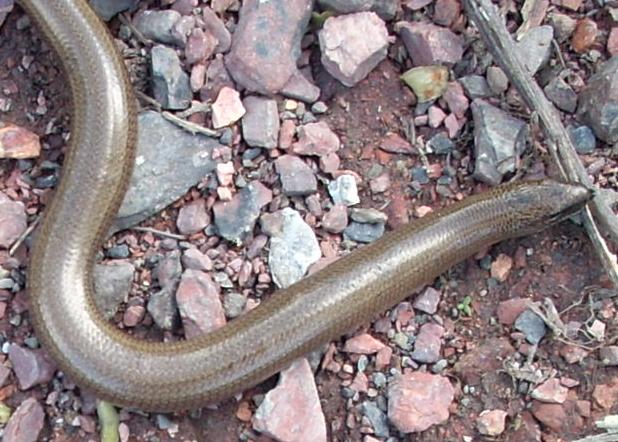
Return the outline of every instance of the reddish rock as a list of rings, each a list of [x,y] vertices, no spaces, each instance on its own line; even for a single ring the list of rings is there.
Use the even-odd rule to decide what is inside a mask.
[[[541,402],[548,403],[561,404],[566,401],[569,389],[562,385],[559,379],[553,378],[548,380],[534,389],[531,394],[531,397]]]
[[[365,354],[367,355],[372,354],[378,352],[384,348],[385,344],[380,341],[367,333],[362,333],[364,334],[357,335],[347,340],[344,346],[343,351],[351,353]]]
[[[449,27],[458,19],[461,13],[461,5],[460,0],[437,0],[435,4],[433,19],[433,22],[438,25]]]
[[[592,395],[595,402],[603,409],[608,410],[615,404],[618,399],[618,378],[614,378],[611,382],[604,384],[600,384],[596,385],[593,391]]]
[[[281,122],[279,136],[278,147],[283,150],[288,149],[292,145],[296,131],[296,123],[292,120],[285,120]]]
[[[399,33],[409,54],[414,66],[452,65],[461,60],[463,53],[463,40],[461,36],[455,34],[448,29],[428,23],[416,22],[400,22],[396,24],[396,29]]]
[[[515,350],[512,346],[507,338],[493,338],[485,341],[478,347],[469,351],[461,356],[459,360],[454,366],[454,371],[461,376],[465,383],[474,385],[480,383],[481,377],[492,371],[503,370],[503,363],[504,359],[513,354]]]
[[[604,365],[613,366],[618,365],[618,346],[607,346],[600,349],[600,359]]]
[[[333,233],[340,233],[344,231],[348,224],[348,220],[347,207],[342,204],[336,204],[326,213],[324,215],[322,221],[322,225],[326,231]]]
[[[413,11],[421,9],[426,6],[432,3],[434,1],[432,0],[408,0],[404,2],[404,6],[408,9],[409,9]]]
[[[422,363],[435,363],[440,359],[441,353],[442,337],[444,333],[444,328],[437,324],[431,323],[426,323],[421,327],[414,344],[414,350],[411,355],[412,359]]]
[[[291,146],[292,152],[301,155],[309,155],[324,156],[336,152],[340,147],[340,141],[336,134],[332,131],[326,122],[317,122],[303,125],[298,130],[298,134],[299,140]]]
[[[490,272],[491,276],[500,282],[505,282],[513,266],[513,259],[509,256],[505,254],[500,254],[492,263]]]
[[[246,112],[241,100],[238,91],[224,85],[219,92],[216,100],[212,105],[212,123],[214,128],[217,129],[230,125],[241,119]]]
[[[465,114],[469,107],[469,101],[465,94],[464,90],[460,83],[456,81],[449,82],[445,91],[443,94],[443,98],[447,103],[451,111],[456,117],[460,118],[464,118]]]
[[[349,388],[357,392],[366,393],[369,387],[369,382],[367,376],[362,372],[358,372],[355,376],[352,382],[349,386]]]
[[[440,291],[439,291],[429,285],[415,300],[413,306],[416,309],[429,314],[434,314],[437,310],[441,295]]]
[[[572,47],[575,52],[582,54],[589,50],[594,43],[598,33],[596,22],[588,18],[584,18],[578,22],[572,37],[571,42]]]
[[[442,109],[435,105],[432,105],[428,110],[428,123],[431,128],[438,128],[443,122],[446,117],[446,115]]]
[[[24,400],[10,418],[4,430],[3,439],[4,442],[35,442],[40,440],[39,437],[44,424],[45,414],[43,408],[35,398],[29,398]]]
[[[538,402],[534,402],[533,406],[531,410],[534,417],[547,427],[556,433],[560,433],[563,431],[565,423],[568,422],[568,416],[562,404],[550,404]]]
[[[404,433],[420,432],[447,420],[449,416],[449,408],[454,398],[454,389],[447,378],[442,376],[419,372],[401,375],[391,382],[388,389],[388,416],[392,424],[400,431]]]
[[[185,48],[185,57],[186,61],[190,66],[198,62],[203,62],[212,56],[217,45],[218,41],[210,32],[206,32],[199,28],[192,29],[192,31],[187,40]]]
[[[141,322],[145,315],[145,310],[144,306],[138,305],[129,306],[125,312],[123,316],[123,322],[125,326],[130,327],[134,327]]]
[[[27,217],[24,204],[21,202],[12,200],[2,192],[0,192],[0,248],[8,248],[17,240],[27,227]]]
[[[395,133],[388,133],[381,141],[379,147],[383,150],[390,153],[405,154],[414,154],[418,153],[416,149],[405,139],[399,135]]]
[[[182,320],[185,337],[189,339],[209,332],[225,325],[226,321],[223,307],[219,295],[219,288],[212,280],[208,274],[194,270],[186,270],[183,274],[176,293],[176,299]]]
[[[204,22],[205,28],[215,38],[216,42],[215,53],[225,53],[230,49],[232,41],[231,35],[225,24],[213,10],[205,5],[201,5],[203,22]]]
[[[205,201],[202,199],[198,199],[182,207],[179,212],[176,223],[178,229],[182,234],[189,235],[199,232],[207,226],[210,222],[210,218],[206,210]]]
[[[556,2],[552,1],[552,3],[560,4],[563,7],[572,11],[576,11],[580,9],[581,5],[583,4],[583,0],[557,0]]]
[[[376,193],[382,193],[389,189],[390,185],[391,185],[390,180],[388,173],[384,173],[373,179],[369,182],[371,192],[375,194]]]
[[[505,420],[508,412],[501,410],[483,410],[476,421],[478,430],[482,435],[491,436],[497,436],[503,433],[505,429]]]
[[[227,161],[229,162],[218,163],[216,167],[216,172],[217,180],[220,186],[230,186],[233,182],[235,170],[234,165],[232,161]]]
[[[181,259],[183,265],[186,269],[190,269],[204,271],[209,271],[213,269],[213,264],[211,259],[205,254],[201,252],[196,248],[190,248],[183,252],[183,255]]]
[[[38,384],[44,384],[50,381],[53,377],[56,369],[56,365],[48,355],[42,349],[34,350],[12,344],[10,347],[8,355],[19,383],[20,390],[26,390]]]
[[[0,158],[22,159],[31,158],[39,157],[41,148],[39,136],[34,133],[23,128],[12,124],[8,124],[0,128]]]
[[[0,388],[5,386],[8,382],[10,377],[11,370],[9,368],[2,364],[0,364]]]
[[[397,194],[392,197],[391,201],[386,210],[388,217],[388,225],[391,229],[395,229],[404,225],[409,222],[409,217],[407,204],[405,196]]]
[[[334,153],[332,153],[325,156],[320,157],[319,162],[320,169],[324,172],[330,174],[336,173],[339,168],[340,164],[340,159],[338,155]]]
[[[577,346],[571,345],[564,345],[560,351],[561,356],[570,364],[575,364],[580,362],[589,355],[589,351]]]
[[[318,442],[327,441],[326,425],[312,371],[306,359],[302,358],[294,361],[290,367],[280,373],[279,383],[274,389],[268,392],[254,416],[253,421],[253,428],[276,440],[289,442],[298,441],[313,441]]]
[[[390,360],[393,352],[391,347],[386,346],[379,350],[376,356],[376,360],[375,364],[378,371],[386,367],[390,364]]]
[[[531,301],[526,298],[514,298],[501,302],[498,306],[496,312],[498,319],[502,324],[510,326],[514,323],[521,313],[526,310]]]

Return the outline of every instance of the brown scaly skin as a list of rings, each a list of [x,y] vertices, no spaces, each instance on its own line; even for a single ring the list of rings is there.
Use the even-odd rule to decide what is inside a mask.
[[[134,160],[137,125],[134,101],[125,69],[106,28],[83,0],[17,0],[43,31],[61,58],[70,81],[73,103],[73,122],[71,142],[60,185],[40,227],[31,256],[28,281],[32,303],[31,312],[37,335],[65,373],[77,382],[112,403],[156,411],[182,410],[214,402],[246,389],[286,367],[295,358],[371,319],[374,315],[395,305],[424,283],[491,243],[537,231],[581,208],[591,195],[584,187],[547,181],[503,186],[469,198],[408,225],[341,259],[327,268],[272,296],[256,309],[216,331],[200,338],[176,343],[156,343],[134,340],[102,319],[93,302],[92,269],[95,255],[127,188]]]

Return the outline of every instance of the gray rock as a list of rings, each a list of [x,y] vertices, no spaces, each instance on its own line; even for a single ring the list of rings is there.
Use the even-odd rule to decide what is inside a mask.
[[[389,38],[385,23],[373,12],[358,12],[353,14],[331,17],[326,20],[323,27],[319,32],[319,40],[321,52],[321,61],[326,70],[345,85],[351,87],[366,77],[386,56],[389,43]]]
[[[284,155],[275,160],[275,166],[281,180],[284,194],[290,196],[299,196],[308,195],[317,192],[317,180],[313,170],[301,159],[294,155]]]
[[[436,313],[438,305],[440,300],[441,293],[437,290],[429,285],[415,300],[413,306],[416,309],[425,313],[432,314]]]
[[[551,42],[553,38],[553,28],[548,25],[530,28],[516,45],[525,66],[531,75],[533,75],[548,62],[551,54]]]
[[[211,271],[213,268],[213,264],[211,259],[205,254],[201,252],[196,248],[188,248],[184,253],[181,259],[183,266],[187,269],[191,269],[205,271]]]
[[[332,10],[340,14],[347,14],[359,12],[364,11],[369,11],[374,6],[375,0],[318,0],[319,5],[324,9]]]
[[[153,272],[153,276],[158,282],[160,287],[164,288],[168,287],[172,289],[175,289],[182,273],[182,269],[179,251],[175,250],[165,255],[157,264]]]
[[[36,442],[40,440],[40,434],[43,429],[45,421],[45,413],[43,408],[36,398],[30,397],[23,401],[11,416],[4,429],[2,441],[7,442]]]
[[[157,292],[151,294],[147,306],[147,310],[152,317],[158,327],[164,330],[172,330],[179,319],[179,317],[174,289],[171,287],[165,287]]]
[[[523,152],[526,146],[525,141],[528,133],[528,129],[526,124],[480,99],[473,101],[471,106],[475,125],[474,131],[475,151],[475,163],[474,178],[492,185],[496,185],[500,183],[504,174],[515,171],[518,158]]]
[[[618,346],[614,346],[610,345],[600,349],[600,359],[603,364],[607,366],[614,366],[618,365]]]
[[[103,20],[108,21],[117,14],[124,11],[128,10],[136,6],[139,0],[90,0],[90,4],[92,7]]]
[[[427,141],[427,146],[430,150],[436,154],[447,154],[453,151],[455,146],[452,140],[448,136],[445,132],[439,132]]]
[[[583,125],[576,127],[570,126],[567,128],[572,142],[574,146],[576,151],[581,154],[590,154],[595,150],[596,146],[596,139],[592,130],[587,126]]]
[[[142,34],[146,38],[162,43],[173,44],[177,43],[177,37],[173,35],[174,25],[182,18],[179,12],[172,10],[146,10],[136,16],[133,21],[134,25]]]
[[[566,14],[554,12],[548,16],[548,20],[549,24],[553,27],[556,40],[560,43],[564,42],[569,39],[574,31],[577,24],[577,20],[573,18]]]
[[[315,263],[321,256],[321,251],[316,237],[310,226],[306,224],[298,212],[290,208],[285,208],[279,212],[281,220],[281,229],[274,234],[271,238],[269,256],[269,265],[273,280],[278,287],[285,288],[289,286],[303,278],[311,264]]]
[[[551,101],[560,109],[567,112],[572,113],[576,111],[578,97],[571,87],[560,77],[555,77],[545,86],[544,91],[550,101]]]
[[[191,104],[192,94],[189,78],[186,72],[182,69],[179,57],[173,49],[160,45],[152,47],[151,56],[152,84],[154,97],[160,103],[163,108],[175,110],[186,109]]]
[[[133,279],[134,269],[132,264],[124,262],[109,264],[97,264],[94,269],[94,286],[96,295],[95,300],[97,307],[105,318],[110,319],[115,315],[121,302],[126,302]]]
[[[388,422],[386,414],[373,402],[369,401],[365,401],[362,405],[362,411],[365,416],[369,419],[374,430],[376,436],[384,438],[389,437],[389,433]]]
[[[246,303],[246,297],[240,293],[234,292],[229,292],[224,295],[223,302],[223,307],[225,312],[225,316],[229,319],[235,318],[239,316],[243,313]]]
[[[489,86],[491,90],[495,95],[499,95],[507,91],[509,84],[508,78],[502,69],[498,67],[494,66],[490,66],[487,70],[487,81]]]
[[[253,181],[243,188],[228,202],[217,202],[213,208],[215,223],[219,233],[223,237],[228,240],[237,243],[241,243],[244,239],[253,229],[260,213],[260,209],[272,200],[272,191],[257,181]]]
[[[343,204],[347,206],[351,206],[359,203],[360,200],[355,179],[352,175],[342,175],[328,184],[328,191],[335,204]]]
[[[529,343],[534,345],[539,343],[545,335],[547,330],[544,322],[540,317],[530,310],[526,310],[518,316],[514,324],[515,329],[523,333]]]
[[[298,72],[296,62],[301,53],[300,42],[310,19],[313,1],[309,0],[272,0],[265,2],[258,0],[247,0],[242,3],[239,21],[232,39],[232,47],[225,59],[226,66],[236,82],[248,90],[266,95],[272,95],[281,91],[293,75]]]
[[[128,258],[130,251],[129,252],[129,247],[125,244],[122,244],[114,246],[107,250],[107,256],[112,259],[121,259]]]
[[[412,359],[421,363],[428,364],[437,362],[440,358],[442,335],[444,334],[444,330],[440,325],[432,323],[426,323],[421,327],[414,343],[414,350],[411,355]]]
[[[450,65],[454,64],[461,60],[463,53],[463,38],[446,28],[429,23],[415,22],[398,22],[396,27],[411,58],[414,66],[430,66],[443,64]]]
[[[215,53],[223,53],[228,52],[231,46],[232,37],[224,22],[219,17],[211,8],[204,6],[202,8],[202,15],[206,29],[218,39],[218,43],[215,49]]]
[[[597,137],[610,144],[618,142],[618,56],[614,56],[602,65],[599,71],[590,78],[587,86],[581,93],[579,99],[580,102],[578,111],[578,115],[581,120],[593,129]]]
[[[310,81],[304,74],[298,71],[293,74],[279,92],[284,96],[305,102],[312,103],[318,100],[321,90]],[[307,113],[303,116],[303,122],[310,122],[315,121],[308,118],[311,114]]]
[[[277,147],[279,134],[280,124],[277,104],[276,100],[255,96],[248,96],[243,101],[243,105],[246,109],[246,113],[242,119],[242,124],[243,138],[248,145],[254,147],[262,147],[270,149]]]
[[[26,390],[36,385],[48,383],[53,377],[56,369],[56,365],[48,355],[41,349],[34,350],[21,347],[13,343],[10,347],[8,355],[19,383],[20,390]]]
[[[376,223],[372,224],[353,222],[348,225],[344,231],[344,238],[358,242],[369,243],[379,239],[384,233],[385,228],[383,223]]]
[[[468,75],[458,79],[459,82],[463,87],[468,97],[472,99],[481,98],[487,98],[492,96],[493,92],[489,85],[487,80],[483,76],[477,75]]]
[[[146,111],[139,115],[138,130],[139,135],[136,162],[129,188],[113,226],[112,230],[117,231],[136,224],[158,212],[184,195],[189,188],[193,186],[214,170],[216,164],[212,159],[212,149],[222,147],[216,140],[202,135],[192,135],[166,120],[158,112]]]
[[[384,223],[388,220],[388,216],[385,213],[372,208],[352,208],[351,211],[351,216],[352,220],[361,223]]]
[[[206,209],[205,202],[202,198],[191,202],[183,206],[179,211],[176,223],[178,229],[181,234],[187,235],[191,235],[204,229],[210,222],[210,217]]]

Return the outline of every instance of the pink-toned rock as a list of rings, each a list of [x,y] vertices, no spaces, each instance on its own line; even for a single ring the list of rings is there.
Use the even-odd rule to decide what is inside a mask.
[[[589,351],[586,350],[578,346],[570,345],[566,345],[561,348],[560,353],[567,363],[571,364],[575,364],[580,362],[589,355]]]
[[[232,124],[239,120],[244,115],[246,111],[240,99],[240,94],[235,90],[225,85],[220,91],[215,102],[212,104],[212,121],[214,129],[218,129]]]
[[[330,154],[320,157],[319,161],[319,165],[321,170],[326,173],[331,174],[335,173],[339,168],[340,164],[340,160],[339,156],[335,153],[330,153]]]
[[[469,107],[469,101],[465,94],[464,90],[460,83],[456,81],[453,81],[448,83],[446,90],[443,94],[443,98],[447,103],[449,108],[454,115],[459,118],[464,118],[465,114]]]
[[[206,32],[199,28],[192,29],[192,31],[187,40],[185,48],[185,57],[186,61],[190,66],[198,62],[203,62],[212,56],[217,45],[219,41],[210,32]]]
[[[561,432],[564,425],[568,422],[569,418],[562,404],[550,404],[538,402],[534,402],[533,406],[531,410],[536,419],[540,421],[544,425],[556,432]]]
[[[10,377],[11,370],[9,368],[2,364],[0,364],[0,388],[5,386],[8,382]]]
[[[190,78],[190,86],[192,91],[195,92],[199,91],[204,85],[205,81],[206,70],[207,68],[205,64],[201,63],[197,63],[191,67]]]
[[[482,435],[491,436],[497,436],[503,433],[505,429],[505,420],[508,412],[501,410],[483,410],[480,414],[476,421],[478,430]]]
[[[145,310],[144,306],[138,305],[134,305],[128,307],[123,316],[123,322],[125,326],[130,327],[134,327],[141,322],[145,314]]]
[[[440,358],[440,354],[442,341],[442,337],[444,333],[444,328],[437,324],[431,323],[426,323],[421,327],[414,344],[414,350],[411,355],[412,359],[422,363],[436,363]]]
[[[491,266],[490,273],[492,277],[500,282],[505,282],[512,268],[513,264],[513,259],[509,256],[505,254],[501,254],[492,262]]]
[[[479,384],[482,376],[486,375],[488,372],[502,370],[504,359],[512,355],[515,351],[507,338],[493,338],[485,341],[478,347],[463,354],[454,366],[454,371],[462,377],[467,384]]]
[[[454,389],[447,378],[442,376],[419,372],[414,372],[407,374],[403,374],[390,383],[388,390],[388,416],[392,424],[400,431],[404,433],[420,432],[447,420],[449,416],[449,408],[454,398]]]
[[[413,11],[421,9],[426,6],[432,3],[434,1],[432,0],[406,0],[404,4],[406,8],[407,8]]]
[[[34,133],[23,128],[12,124],[8,124],[0,129],[0,158],[22,159],[39,157],[41,148],[39,136]]]
[[[176,293],[176,299],[182,320],[185,337],[190,339],[209,332],[225,325],[226,321],[223,307],[219,295],[219,288],[212,280],[208,274],[194,270],[186,270],[183,274]]]
[[[531,301],[526,298],[514,298],[501,302],[498,306],[496,312],[499,320],[501,324],[508,325],[512,325],[520,314],[526,310]]]
[[[380,341],[367,333],[362,333],[351,338],[346,341],[343,351],[351,353],[365,354],[367,355],[372,354],[378,352],[384,348],[385,344]]]
[[[448,136],[450,139],[454,139],[459,133],[459,132],[463,126],[463,122],[466,120],[458,120],[454,114],[449,114],[444,121],[444,125],[447,130]]]
[[[607,44],[607,52],[608,52],[610,56],[618,55],[618,26],[614,26],[611,30],[608,37]]]
[[[333,233],[341,233],[346,228],[348,224],[348,220],[347,207],[342,204],[336,204],[326,213],[324,215],[322,221],[322,225],[326,231]]]
[[[224,186],[228,186],[232,184],[234,177],[235,170],[234,165],[232,161],[227,161],[229,162],[218,163],[216,167],[216,174],[219,185]]]
[[[443,122],[446,117],[446,115],[442,109],[435,105],[432,105],[428,110],[428,123],[431,128],[438,128]]]
[[[390,360],[392,356],[393,351],[391,347],[385,346],[377,352],[375,365],[377,370],[380,370],[386,367],[390,364]]]
[[[355,391],[363,393],[367,392],[369,386],[369,382],[367,376],[362,372],[358,372],[355,376],[352,382],[349,386],[349,388]]]
[[[322,64],[329,73],[345,85],[351,87],[366,77],[370,71],[386,57],[389,40],[388,32],[385,23],[374,12],[358,12],[328,18],[319,32],[319,37]]]
[[[415,299],[413,306],[416,309],[429,314],[435,314],[440,300],[441,293],[433,287],[429,286]]]
[[[280,373],[279,383],[275,388],[267,393],[262,403],[257,410],[253,419],[253,428],[279,441],[286,442],[300,442],[304,441],[327,442],[326,425],[312,371],[306,359],[302,358],[294,361],[290,367]]]
[[[27,217],[24,204],[20,202],[11,200],[7,195],[0,191],[0,248],[8,248],[17,240],[27,227]]]
[[[548,380],[534,389],[531,394],[532,398],[540,401],[546,403],[562,404],[566,401],[568,393],[568,389],[560,383],[560,379],[553,378]]]
[[[206,76],[204,81],[204,85],[200,90],[200,98],[204,101],[214,101],[223,87],[227,87],[234,88],[235,86],[225,66],[221,55],[216,55],[208,64],[206,71]]]
[[[284,150],[289,148],[292,144],[296,133],[296,123],[292,120],[285,120],[280,124],[279,140],[278,142],[279,148]]]
[[[21,390],[26,390],[38,384],[44,384],[50,381],[53,377],[56,369],[56,365],[48,355],[42,349],[33,350],[12,343],[9,349],[9,358],[11,362]]]
[[[560,4],[563,7],[572,11],[576,11],[580,8],[583,3],[583,0],[557,0],[556,2],[552,1],[552,3]]]
[[[190,269],[204,271],[211,271],[213,268],[213,264],[211,258],[207,255],[201,252],[196,248],[190,248],[183,252],[183,255],[181,259],[183,265],[186,269]]]
[[[179,211],[176,223],[178,229],[182,234],[189,235],[196,233],[205,228],[210,222],[210,217],[206,210],[205,201],[202,199],[198,199],[182,207]]]
[[[451,65],[456,63],[461,60],[463,53],[463,40],[461,36],[455,34],[448,29],[428,23],[416,22],[398,22],[395,27],[401,37],[415,67],[416,66]]]
[[[371,180],[369,184],[370,184],[370,188],[371,192],[376,193],[382,193],[389,189],[391,184],[389,175],[386,172]]]
[[[299,140],[291,146],[292,152],[301,155],[309,155],[324,156],[336,152],[340,147],[340,141],[338,137],[330,128],[327,123],[322,122],[310,123],[301,126],[298,130]]]
[[[383,150],[390,153],[411,154],[418,153],[416,149],[406,140],[399,135],[395,133],[388,133],[381,141],[379,147]]]
[[[3,437],[3,442],[36,442],[40,440],[39,437],[44,424],[45,414],[43,408],[35,398],[29,398],[24,400],[12,415],[5,427]]]
[[[397,194],[392,197],[391,201],[386,210],[388,217],[388,226],[394,229],[403,226],[409,222],[409,218],[407,202],[404,195]]]

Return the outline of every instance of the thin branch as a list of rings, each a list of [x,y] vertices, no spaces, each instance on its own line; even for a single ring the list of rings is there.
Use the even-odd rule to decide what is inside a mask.
[[[31,233],[36,227],[39,223],[41,219],[40,214],[25,230],[13,244],[9,250],[9,255],[12,257],[19,247]]]
[[[165,111],[161,113],[164,118],[180,127],[185,130],[193,134],[199,133],[211,137],[219,137],[219,131],[207,128],[202,126],[183,119],[178,117],[170,112]]]
[[[154,234],[158,236],[174,239],[183,241],[187,239],[186,236],[169,232],[163,231],[149,227],[136,226],[131,229],[138,231],[150,233]]]
[[[486,46],[517,90],[532,112],[536,112],[544,127],[548,146],[564,172],[568,181],[580,183],[589,188],[593,188],[593,184],[588,175],[576,152],[569,135],[561,121],[559,113],[546,97],[541,89],[520,60],[519,54],[495,6],[488,0],[464,0],[464,5],[470,18],[475,24]],[[602,230],[618,245],[618,220],[605,198],[595,197],[586,210],[582,212],[583,223],[589,237],[608,274],[614,285],[618,286],[618,266],[616,262],[616,256],[611,253],[604,239],[599,233],[595,220],[600,224]]]

